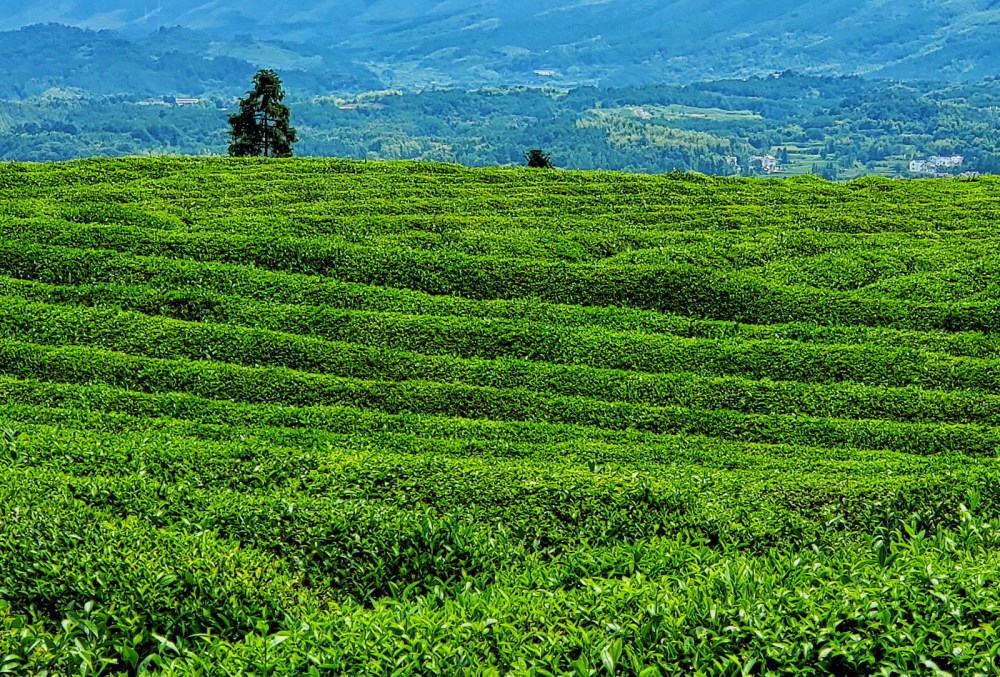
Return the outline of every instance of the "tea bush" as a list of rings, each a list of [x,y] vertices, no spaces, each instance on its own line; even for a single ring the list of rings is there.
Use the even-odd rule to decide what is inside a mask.
[[[996,228],[998,179],[868,182],[736,179],[678,174],[656,176],[314,159],[123,158],[4,166],[0,228],[0,674],[340,675],[987,675],[1000,673],[996,574],[1000,536],[1000,306]]]

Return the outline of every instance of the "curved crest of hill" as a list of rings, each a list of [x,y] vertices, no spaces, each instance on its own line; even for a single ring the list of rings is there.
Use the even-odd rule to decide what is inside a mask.
[[[947,674],[992,674],[1000,556],[1000,266],[997,254],[1000,180],[754,180],[676,173],[661,176],[319,159],[121,158],[54,164],[0,164],[0,636],[4,671],[21,674],[411,674],[554,675],[917,674],[930,665]]]

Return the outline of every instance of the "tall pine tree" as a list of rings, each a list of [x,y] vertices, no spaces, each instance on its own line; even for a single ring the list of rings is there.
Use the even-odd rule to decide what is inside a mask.
[[[290,157],[292,153],[292,144],[297,141],[296,130],[289,125],[290,109],[281,103],[285,95],[280,78],[272,69],[261,69],[253,76],[253,89],[247,92],[247,97],[239,99],[239,112],[229,116],[231,142],[228,149],[230,156]]]

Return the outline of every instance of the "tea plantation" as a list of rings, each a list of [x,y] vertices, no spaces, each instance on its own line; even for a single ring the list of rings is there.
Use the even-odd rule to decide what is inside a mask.
[[[906,181],[863,179],[839,185],[808,177],[775,181],[342,161],[132,158],[0,166],[0,673],[47,675],[169,674],[174,675],[997,675],[1000,663],[1000,179]]]

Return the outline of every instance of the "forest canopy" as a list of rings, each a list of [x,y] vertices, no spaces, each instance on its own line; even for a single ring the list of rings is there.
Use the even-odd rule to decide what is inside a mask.
[[[519,87],[411,92],[380,90],[309,95],[289,84],[287,101],[294,109],[299,136],[295,154],[366,159],[412,159],[461,163],[470,166],[522,164],[525,148],[544,148],[557,167],[662,172],[677,169],[719,174],[766,173],[770,155],[780,174],[812,173],[842,179],[870,173],[891,176],[1000,171],[1000,115],[994,105],[1000,98],[1000,80],[962,84],[889,82],[850,77],[814,77],[787,73],[765,78],[715,81],[682,86],[669,85],[616,88],[583,87],[570,90]],[[39,96],[0,101],[0,160],[57,160],[100,155],[178,154],[223,155],[227,148],[226,119],[236,108],[234,96],[222,93],[182,99],[171,93],[159,97],[118,95],[95,96],[56,87]],[[960,156],[960,165],[911,172],[911,161]]]

